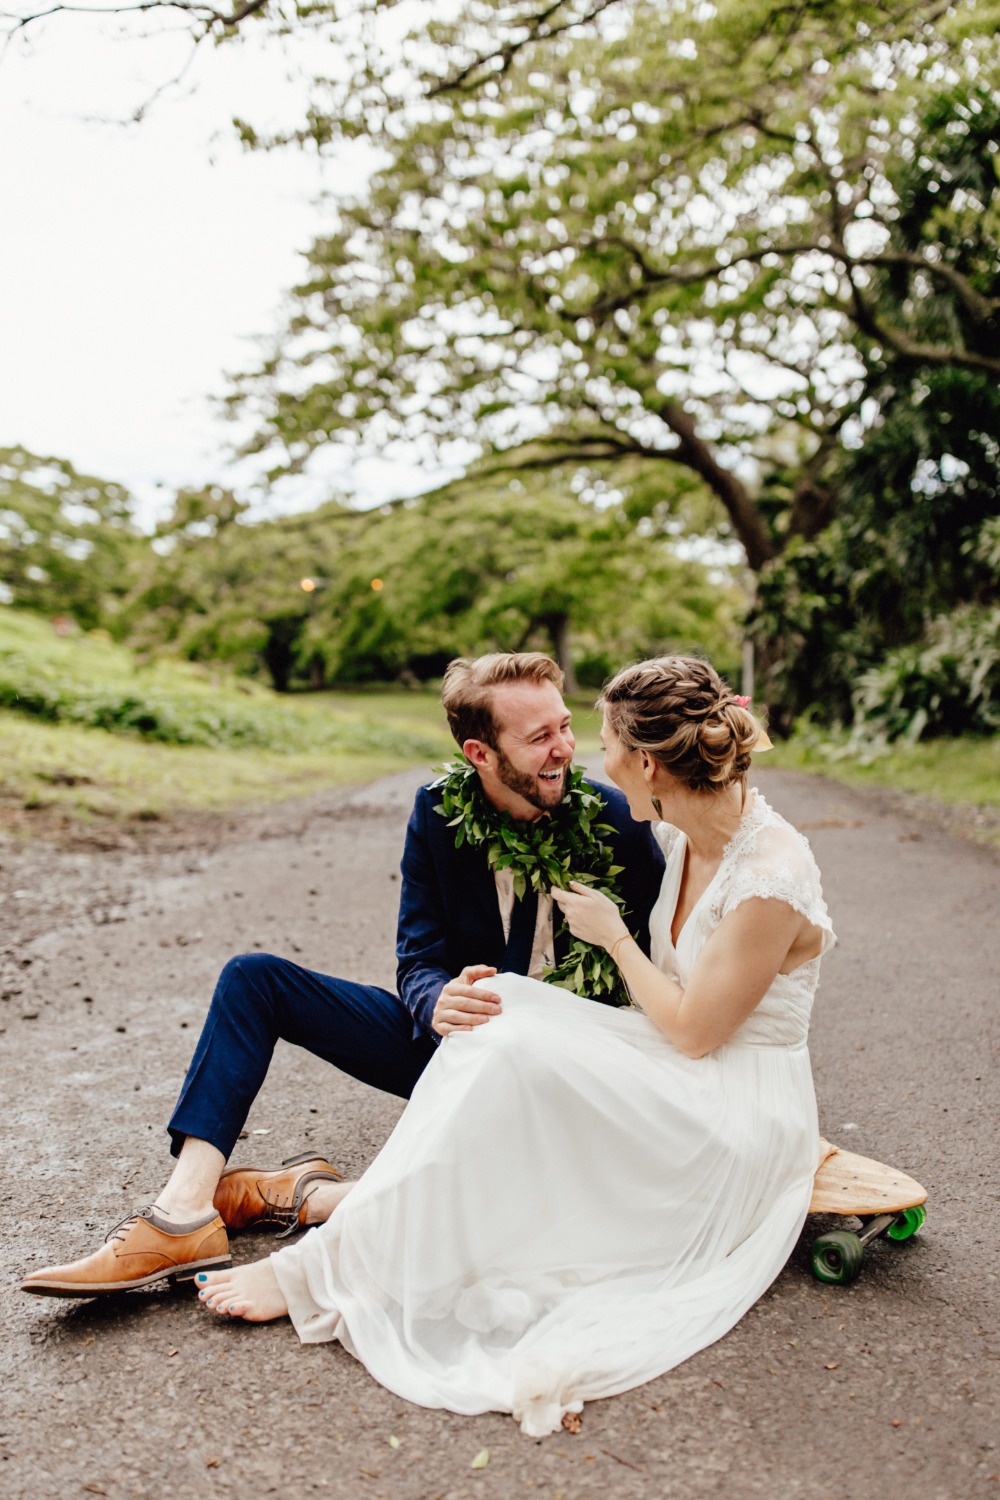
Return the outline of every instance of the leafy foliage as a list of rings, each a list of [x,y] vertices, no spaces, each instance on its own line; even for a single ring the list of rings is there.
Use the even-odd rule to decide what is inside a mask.
[[[172,515],[161,527],[141,563],[133,569],[130,588],[110,624],[115,636],[143,652],[167,649],[191,661],[219,661],[246,675],[267,672],[280,691],[290,686],[296,665],[295,645],[308,616],[310,604],[300,585],[303,578],[323,577],[331,571],[334,546],[331,537],[340,521],[351,521],[356,515],[332,504],[317,514],[252,525],[247,516],[247,506],[220,486],[201,491],[181,491]]]
[[[269,362],[244,380],[233,397],[259,414],[258,448],[293,469],[330,440],[380,448],[429,436],[445,445],[460,435],[514,471],[561,469],[616,496],[632,524],[739,541],[758,582],[752,622],[764,686],[779,726],[808,708],[829,719],[849,716],[858,676],[892,650],[918,641],[936,615],[978,595],[965,550],[997,507],[995,391],[1000,370],[1000,46],[996,0],[964,0],[946,8],[923,0],[824,0],[793,8],[773,0],[565,3],[545,12],[474,0],[426,28],[407,68],[391,55],[316,94],[301,138],[325,147],[355,135],[377,139],[387,155],[363,201],[338,205],[296,292],[297,313]]]
[[[493,65],[474,66],[491,17],[510,21],[511,11],[475,0],[424,35],[424,91],[392,95],[390,64],[330,95],[305,132],[321,145],[374,130],[388,157],[364,201],[338,207],[329,234],[315,243],[287,339],[241,393],[261,415],[259,444],[296,467],[331,439],[381,446],[393,439],[471,437],[486,451],[518,452],[533,437],[525,462],[598,467],[619,482],[650,469],[661,474],[654,514],[683,513],[685,499],[715,501],[715,526],[738,537],[755,571],[778,553],[789,536],[814,537],[838,506],[830,474],[846,423],[859,414],[867,360],[883,352],[934,367],[1000,373],[990,244],[995,244],[994,133],[984,112],[997,68],[994,4],[967,0],[949,10],[915,0],[885,6],[862,0],[791,7],[768,0],[724,0],[716,6],[636,0],[592,8],[586,25],[574,7],[559,7],[541,42],[514,27],[510,48],[496,42]],[[978,171],[943,173],[957,125]],[[945,75],[966,112],[945,117],[939,100]],[[963,250],[958,221],[974,223],[979,249]],[[934,172],[925,169],[925,139],[936,147]]]
[[[320,749],[379,753],[431,760],[441,751],[438,739],[364,719],[350,721],[275,701],[267,690],[248,684],[228,688],[193,668],[171,663],[136,664],[130,654],[108,641],[87,636],[57,637],[48,623],[23,612],[0,607],[0,707],[48,722],[82,725],[171,744],[295,752]]]
[[[508,812],[495,808],[485,797],[477,772],[463,755],[444,766],[444,774],[432,784],[442,799],[434,808],[455,830],[456,846],[485,847],[490,870],[511,870],[515,896],[521,901],[529,887],[537,893],[566,888],[571,880],[600,889],[620,906],[624,905],[614,882],[623,867],[614,865],[612,849],[601,837],[614,831],[610,825],[597,821],[603,813],[603,801],[586,783],[579,769],[569,770],[564,798],[549,816],[528,824],[515,821]],[[545,975],[551,982],[580,995],[619,1007],[632,1003],[615,962],[605,949],[572,937],[564,960]],[[565,920],[553,909],[565,931]]]
[[[920,708],[923,733],[952,733],[985,727],[974,694],[943,692],[936,661],[943,636],[967,637],[967,625],[946,629],[941,622],[957,610],[956,621],[979,618],[974,611],[1000,602],[1000,571],[997,540],[1000,517],[1000,390],[990,379],[938,371],[897,384],[888,373],[882,382],[879,414],[860,448],[844,455],[841,484],[846,501],[841,517],[812,542],[795,541],[760,575],[751,629],[770,649],[770,674],[763,687],[770,703],[786,707],[785,728],[793,713],[809,712],[820,724],[850,723],[856,711],[870,721],[880,683],[884,687],[886,720],[894,733],[906,732]],[[923,662],[930,673],[920,690],[915,686]],[[900,700],[900,671],[910,684]],[[860,699],[857,691],[862,677],[867,685]]]
[[[934,620],[921,642],[890,653],[881,664],[862,675],[855,697],[854,737],[857,741],[904,738],[911,741],[972,731],[991,735],[1000,730],[1000,608],[967,606]]]
[[[132,498],[123,486],[77,472],[67,460],[38,456],[20,447],[0,449],[0,602],[72,617],[86,629],[102,624],[109,606],[127,586],[127,565],[142,544],[131,517]]]
[[[115,631],[146,650],[165,645],[194,660],[225,660],[243,672],[268,670],[278,685],[433,678],[456,655],[536,646],[557,652],[572,682],[576,658],[582,658],[588,686],[631,656],[669,648],[705,650],[726,662],[733,660],[739,598],[735,589],[712,581],[703,565],[678,558],[665,538],[640,536],[616,507],[600,512],[546,475],[527,474],[523,480],[476,475],[422,498],[363,513],[334,503],[306,515],[250,525],[237,518],[207,536],[184,531],[165,556],[150,554],[139,582],[117,616]],[[299,586],[303,578],[317,586],[307,594]],[[283,653],[281,675],[275,669],[279,648]]]
[[[301,27],[339,38],[340,73],[312,81],[302,127],[283,136],[325,150],[362,138],[383,152],[363,199],[330,201],[329,230],[312,245],[289,325],[261,366],[236,383],[231,404],[252,413],[273,474],[302,467],[329,442],[364,451],[476,450],[481,462],[465,483],[367,519],[341,506],[261,528],[223,491],[183,496],[160,553],[133,570],[113,628],[134,641],[269,674],[277,685],[433,675],[454,652],[540,644],[592,682],[635,653],[693,646],[733,667],[735,604],[677,556],[678,541],[738,542],[755,581],[751,618],[763,691],[779,728],[806,711],[825,724],[873,713],[881,682],[888,723],[982,724],[975,694],[942,685],[945,636],[977,646],[998,596],[994,522],[1000,509],[1000,5],[997,0],[715,0],[566,0],[540,8],[525,0],[458,0],[445,19],[432,0],[407,6],[417,32],[400,46],[394,0],[321,0],[306,7],[250,5],[239,16],[283,36]],[[195,7],[203,34],[235,30]],[[321,581],[309,599],[295,592],[299,575]],[[248,146],[274,144],[243,121]],[[24,554],[15,597],[28,603]]]

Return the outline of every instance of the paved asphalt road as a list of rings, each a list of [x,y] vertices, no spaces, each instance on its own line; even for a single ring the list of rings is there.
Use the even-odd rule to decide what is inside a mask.
[[[2,1352],[0,1356],[0,1492],[12,1500],[54,1497],[351,1496],[495,1500],[503,1496],[728,1497],[906,1496],[908,1500],[1000,1499],[1000,1380],[998,1376],[998,1062],[1000,1058],[1000,859],[831,783],[774,771],[758,777],[764,793],[813,840],[840,943],[825,964],[811,1042],[823,1130],[836,1143],[900,1166],[929,1188],[929,1223],[912,1243],[872,1246],[859,1282],[846,1289],[821,1287],[809,1273],[810,1225],[784,1273],[730,1336],[650,1385],[586,1408],[581,1433],[532,1441],[503,1415],[463,1418],[412,1407],[379,1388],[339,1346],[299,1346],[286,1324],[255,1328],[214,1323],[184,1290],[81,1303],[29,1299],[15,1289],[25,1270],[89,1251],[121,1216],[153,1197],[166,1171],[163,1126],[221,963],[234,952],[270,948],[317,967],[391,984],[398,855],[416,773],[248,819],[154,853],[122,849],[73,852],[0,844],[0,1048],[3,1054]],[[373,1158],[400,1106],[288,1048],[277,1058],[236,1160],[264,1164],[316,1144],[353,1175]],[[251,1235],[235,1242],[239,1259],[263,1253],[271,1241]]]

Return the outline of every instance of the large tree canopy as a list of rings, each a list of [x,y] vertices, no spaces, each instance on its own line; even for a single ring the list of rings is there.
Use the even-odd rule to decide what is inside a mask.
[[[691,492],[679,471],[712,496],[755,571],[768,564],[791,536],[814,537],[837,506],[833,471],[846,428],[862,429],[867,361],[885,354],[924,366],[1000,376],[997,194],[997,5],[973,0],[949,6],[918,0],[819,0],[791,6],[771,0],[724,0],[716,5],[625,0],[589,8],[595,19],[456,69],[465,38],[474,59],[484,22],[503,8],[475,3],[430,33],[437,60],[415,101],[386,106],[376,82],[314,110],[308,129],[322,144],[349,133],[377,133],[389,156],[363,203],[330,206],[336,225],[310,252],[311,275],[297,290],[298,313],[281,346],[236,398],[257,406],[261,445],[296,466],[329,441],[376,445],[429,432],[444,441],[462,434],[494,453],[531,445],[526,462],[599,465],[645,477],[650,510]],[[928,156],[937,168],[914,194],[913,181]]]
[[[548,492],[616,505],[640,542],[696,535],[738,544],[756,592],[751,618],[771,703],[782,722],[813,701],[829,717],[850,713],[855,680],[888,652],[910,646],[955,607],[994,610],[1000,358],[1000,0],[455,0],[446,20],[434,0],[319,0],[306,6],[279,3],[226,12],[184,2],[196,36],[238,35],[242,25],[339,37],[326,77],[312,78],[304,121],[282,137],[327,150],[361,137],[383,152],[362,201],[329,200],[330,230],[312,246],[290,323],[260,366],[236,382],[231,405],[251,414],[272,476],[304,466],[326,445],[405,456],[458,442],[478,460],[476,484],[504,475],[548,475]],[[237,122],[248,146],[266,146],[253,121]],[[417,29],[400,40],[402,16]]]

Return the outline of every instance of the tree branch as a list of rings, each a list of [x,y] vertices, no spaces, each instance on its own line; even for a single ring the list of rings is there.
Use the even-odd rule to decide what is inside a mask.
[[[949,264],[931,260],[916,252],[890,250],[852,257],[843,245],[831,240],[817,240],[785,245],[771,245],[733,255],[724,265],[682,267],[659,271],[651,267],[639,247],[619,236],[603,236],[587,242],[587,246],[616,245],[632,257],[643,273],[643,284],[593,301],[587,310],[570,314],[599,321],[660,287],[692,285],[718,278],[727,268],[742,264],[759,264],[771,255],[787,261],[809,253],[823,254],[842,264],[850,281],[857,325],[902,355],[918,361],[1000,374],[1000,359],[952,346],[919,344],[901,330],[887,325],[877,325],[882,331],[875,331],[874,314],[864,305],[853,275],[854,268],[905,265],[949,285],[974,324],[980,328],[1000,313],[1000,299],[990,299],[977,292],[968,279]]]
[[[514,23],[528,28],[525,35],[474,55],[469,62],[427,90],[427,98],[434,98],[452,92],[458,92],[474,88],[480,80],[474,75],[489,67],[489,78],[496,78],[506,73],[521,50],[534,42],[549,41],[562,34],[590,23],[619,0],[595,0],[583,14],[557,25],[550,25],[550,20],[566,5],[566,0],[556,1],[530,17]]]
[[[270,0],[245,0],[228,13],[218,10],[201,0],[135,0],[135,2],[111,7],[103,7],[57,3],[46,8],[24,14],[0,11],[0,21],[13,23],[6,29],[9,37],[39,21],[57,14],[82,14],[100,17],[131,13],[142,13],[154,10],[178,10],[188,14],[203,22],[207,30],[217,27],[224,29],[233,29],[250,16],[265,9]]]
[[[848,275],[851,287],[855,321],[860,330],[904,358],[919,364],[968,369],[1000,377],[1000,357],[993,357],[956,350],[946,345],[922,344],[895,326],[880,322],[873,310],[866,302],[849,268]]]
[[[719,463],[707,442],[698,435],[694,421],[679,403],[667,400],[661,403],[657,413],[662,421],[679,439],[678,448],[669,455],[699,475],[722,503],[745,550],[749,567],[756,573],[777,554],[774,542],[746,487],[735,473]]]
[[[569,462],[598,463],[633,457],[676,463],[697,473],[722,504],[747,555],[748,564],[755,572],[776,555],[775,544],[747,489],[736,474],[719,463],[708,444],[698,434],[693,420],[678,403],[668,401],[661,404],[656,413],[678,440],[674,448],[656,448],[617,432],[555,434],[534,439],[528,446],[529,456],[520,458],[516,463],[502,462],[485,472],[489,474],[521,469],[528,471],[555,468]],[[548,453],[533,451],[550,448]]]
[[[826,425],[816,450],[800,472],[794,485],[792,503],[788,519],[788,535],[811,540],[830,523],[836,510],[837,494],[832,486],[822,482],[822,473],[827,460],[835,449],[843,426],[859,410],[856,402],[845,407]]]

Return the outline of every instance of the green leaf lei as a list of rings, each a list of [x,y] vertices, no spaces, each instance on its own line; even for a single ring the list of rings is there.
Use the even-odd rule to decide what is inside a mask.
[[[603,810],[602,798],[585,783],[582,771],[570,767],[564,797],[549,817],[521,824],[487,800],[474,767],[461,755],[443,767],[443,773],[431,786],[442,795],[435,809],[455,830],[456,847],[485,845],[490,870],[511,869],[515,894],[521,900],[529,886],[541,894],[554,887],[566,888],[570,880],[601,889],[622,908],[625,904],[613,885],[623,867],[613,863],[613,852],[602,836],[616,831],[610,824],[597,821]],[[603,1003],[622,1007],[631,1003],[617,966],[606,949],[571,937],[565,959],[545,975],[548,982]],[[566,924],[554,904],[553,916],[562,932]]]

